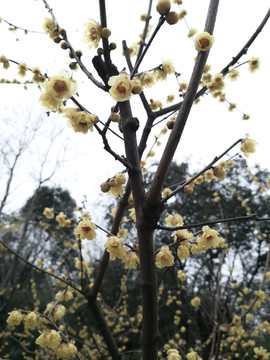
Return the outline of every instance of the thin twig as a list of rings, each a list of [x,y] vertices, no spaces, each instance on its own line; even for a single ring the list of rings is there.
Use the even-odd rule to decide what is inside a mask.
[[[78,64],[81,69],[90,80],[99,88],[105,91],[106,91],[106,87],[101,83],[97,80],[96,80],[92,74],[86,67],[81,60],[81,58],[79,57],[69,41],[67,35],[65,34],[66,35],[61,35],[63,36],[63,40],[68,44],[68,47],[74,58]],[[59,31],[60,27],[60,26],[54,14],[52,9],[49,5],[46,0],[41,0],[44,2],[45,6],[53,19],[56,23],[57,28]]]
[[[160,225],[157,225],[157,229],[170,231],[174,231],[184,229],[189,229],[195,227],[201,227],[207,225],[214,225],[219,223],[223,223],[237,221],[246,221],[250,220],[261,221],[270,221],[270,217],[258,217],[256,213],[251,215],[245,216],[241,216],[229,218],[214,220],[210,221],[210,220],[202,222],[191,224],[187,224],[182,226],[176,227],[168,227]]]
[[[33,264],[25,259],[9,247],[6,243],[1,240],[0,241],[0,242],[7,250],[18,258],[22,261],[36,270],[36,271],[41,272],[52,277],[53,277],[58,280],[65,283],[71,287],[75,290],[81,293],[83,293],[82,292],[77,285],[78,284],[75,284],[71,281],[66,280],[63,278],[47,271]]]
[[[208,165],[199,172],[184,183],[179,187],[172,192],[161,201],[164,203],[166,202],[177,193],[181,191],[185,186],[191,183],[195,180],[206,171],[212,167],[213,165],[214,164],[230,151],[233,148],[239,143],[243,141],[243,139],[239,139],[236,141],[220,155],[215,157]]]
[[[136,63],[130,76],[131,80],[133,78],[139,67],[150,46],[156,35],[161,27],[164,23],[165,21],[165,17],[163,16],[161,16],[157,25],[152,35],[144,49],[140,57],[141,58],[138,58]]]

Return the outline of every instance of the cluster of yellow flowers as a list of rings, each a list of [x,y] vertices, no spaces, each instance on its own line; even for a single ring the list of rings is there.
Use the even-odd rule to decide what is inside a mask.
[[[129,74],[123,71],[119,75],[110,77],[108,83],[110,87],[109,92],[113,99],[120,102],[124,101],[129,100],[132,94],[140,94],[144,87],[148,88],[154,85],[156,81],[161,80],[165,80],[168,74],[172,74],[175,73],[175,69],[173,65],[171,59],[163,62],[161,66],[152,73],[148,72],[143,73],[138,77],[134,77],[131,81]],[[155,108],[160,107],[160,104]]]
[[[85,111],[80,111],[80,109],[76,108],[67,108],[63,110],[64,114],[64,115],[68,120],[68,125],[73,128],[74,132],[81,132],[81,133],[85,134],[90,130],[92,133],[93,129],[93,125],[97,123],[98,123],[99,119],[97,115],[91,114]]]
[[[190,250],[192,254],[205,253],[208,249],[213,248],[226,247],[225,240],[221,237],[217,231],[212,229],[207,226],[202,227],[202,234],[196,239],[192,245],[188,241],[194,237],[193,233],[192,233],[185,229],[177,230],[174,235],[174,241],[178,243],[179,245],[177,249],[177,255],[180,260],[188,259],[190,255]],[[174,257],[171,250],[170,251],[169,246],[162,246],[156,256],[156,266],[159,268],[169,267],[174,265]],[[173,222],[169,221],[167,222],[170,224]],[[180,273],[179,276],[183,274]]]
[[[56,330],[52,329],[47,329],[42,331],[40,335],[36,340],[36,344],[44,348],[50,349],[54,351],[55,355],[59,358],[68,359],[75,356],[77,352],[77,349],[73,341],[66,343],[62,341],[62,337]],[[31,329],[33,330],[40,326],[42,323],[41,317],[35,312],[30,312],[26,315],[23,315],[19,310],[15,310],[10,312],[6,322],[11,326],[18,326],[23,320],[25,329]],[[48,313],[51,309],[52,311],[51,316],[54,321],[62,317],[63,313],[61,304],[58,311],[57,305],[53,308],[55,302],[48,304],[47,309],[44,311]],[[59,313],[62,316],[55,316]]]
[[[100,185],[101,191],[110,194],[112,194],[115,198],[119,196],[123,196],[123,195],[125,191],[123,187],[123,183],[124,185],[126,181],[126,178],[124,174],[122,173],[118,173],[112,178],[105,182]]]
[[[70,227],[72,224],[73,219],[67,219],[65,214],[62,212],[60,212],[55,218],[58,223],[59,228],[60,227],[65,227],[63,226]],[[54,213],[52,209],[51,208],[45,207],[43,214],[47,219],[53,219],[54,217]],[[49,224],[44,223],[40,222],[40,225],[45,227],[45,228],[49,226]]]
[[[40,100],[41,104],[49,110],[55,111],[60,110],[63,104],[63,101],[67,100],[71,95],[75,94],[77,90],[77,86],[76,81],[72,79],[71,80],[66,71],[59,74],[61,75],[54,76],[44,83],[45,92],[42,93],[39,100]]]
[[[77,353],[77,349],[73,341],[72,341],[68,343],[63,342],[59,332],[58,332],[54,330],[50,329],[42,332],[40,336],[36,339],[36,344],[37,344],[41,347],[46,349],[47,348],[53,350],[55,354],[58,358],[67,359],[74,357]]]

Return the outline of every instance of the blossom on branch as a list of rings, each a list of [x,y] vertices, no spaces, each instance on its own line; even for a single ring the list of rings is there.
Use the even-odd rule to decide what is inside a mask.
[[[109,254],[110,255],[110,259],[113,260],[116,258],[122,259],[123,258],[126,256],[126,250],[123,245],[121,239],[115,236],[110,236],[104,246]]]
[[[256,152],[256,150],[255,146],[257,145],[257,141],[252,139],[250,139],[247,137],[242,141],[241,146],[241,150],[243,153],[245,157],[249,157],[249,155]]]
[[[254,57],[250,59],[249,64],[249,70],[253,73],[258,69],[260,65],[260,61],[259,58],[256,58]]]
[[[162,246],[161,249],[156,256],[156,266],[159,268],[173,266],[174,262],[174,258],[171,251],[168,246]]]
[[[84,134],[85,134],[89,131],[87,130],[93,131],[93,125],[97,123],[99,120],[98,116],[93,114],[89,114],[89,113],[85,111],[81,111],[77,108],[66,108],[64,111],[64,115],[68,120],[68,125],[72,127],[75,132],[80,132]]]
[[[129,252],[128,252],[124,258],[122,258],[122,262],[124,263],[124,268],[127,269],[136,269],[138,264],[140,263],[139,257],[137,253],[133,251]]]
[[[212,47],[214,40],[214,36],[210,35],[208,32],[204,32],[199,34],[198,34],[195,40],[195,47],[197,51],[208,51]]]
[[[129,100],[130,97],[132,93],[133,86],[128,74],[123,72],[124,73],[120,73],[120,75],[110,77],[108,83],[111,87],[109,91],[113,99],[120,102],[124,101]]]
[[[92,240],[96,237],[96,233],[95,231],[96,227],[95,225],[91,220],[91,218],[86,220],[81,220],[78,224],[77,228],[75,230],[75,235],[80,236],[81,241],[82,240],[85,239]]]
[[[88,44],[89,49],[93,48],[91,47],[97,48],[101,37],[102,31],[102,29],[98,22],[92,19],[89,19],[88,23],[84,24],[85,28],[83,35],[83,42]]]
[[[54,218],[54,214],[53,210],[47,207],[46,206],[43,212],[43,215],[48,219]]]
[[[63,72],[56,76],[51,77],[48,81],[43,84],[45,91],[41,95],[39,100],[43,106],[50,110],[54,110],[56,111],[60,109],[64,100],[66,100],[72,95],[76,93],[77,89],[77,85],[75,80],[69,78],[67,72]]]
[[[23,316],[21,312],[16,310],[10,312],[8,317],[6,321],[7,321],[8,324],[13,326],[15,325],[19,325],[23,319]]]

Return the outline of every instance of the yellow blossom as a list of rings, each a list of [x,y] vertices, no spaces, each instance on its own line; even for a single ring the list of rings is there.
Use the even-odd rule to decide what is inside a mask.
[[[44,315],[48,316],[49,314],[53,321],[57,321],[62,318],[65,315],[66,311],[66,307],[61,304],[57,304],[56,306],[54,301],[49,303],[44,311]]]
[[[131,213],[129,214],[131,218],[132,218],[135,223],[136,221],[136,215],[135,208],[130,208],[132,209],[127,210]]]
[[[175,73],[175,69],[173,65],[171,60],[166,60],[168,61],[164,61],[162,64],[162,69],[166,74],[170,74]]]
[[[177,275],[177,276],[181,281],[185,281],[186,279],[186,275],[182,270],[178,270]]]
[[[139,78],[143,86],[148,87],[149,87],[153,86],[155,82],[155,78],[154,74],[150,73],[149,73],[145,72],[147,73],[142,74]]]
[[[174,258],[171,251],[168,246],[162,246],[160,251],[157,253],[156,258],[156,266],[159,268],[173,266],[174,262]]]
[[[165,198],[169,195],[170,195],[172,191],[171,190],[170,188],[165,188],[162,193],[162,197]]]
[[[59,75],[51,77],[50,79],[43,84],[45,91],[41,95],[39,100],[43,106],[50,110],[59,110],[61,107],[64,100],[68,99],[71,95],[75,93],[77,89],[77,85],[75,80],[68,78],[67,72],[64,72],[63,75]]]
[[[63,227],[64,226],[65,226],[66,217],[64,213],[62,212],[60,212],[56,217],[56,221],[58,222],[59,226]]]
[[[155,111],[162,108],[162,102],[158,101],[153,101],[153,99],[150,99],[150,109],[153,111]]]
[[[31,312],[26,315],[24,321],[25,319],[25,329],[35,329],[39,324],[39,320],[40,320],[38,315],[34,312]]]
[[[252,57],[249,62],[249,70],[253,73],[258,69],[260,65],[260,61],[259,58]]]
[[[23,316],[21,312],[16,310],[10,312],[8,317],[7,320],[6,320],[9,325],[15,326],[20,324],[23,318]]]
[[[44,22],[42,26],[43,30],[47,33],[48,33],[51,39],[53,39],[58,35],[57,24],[55,20],[51,18],[45,18]]]
[[[41,335],[35,340],[36,344],[37,344],[43,348],[50,348],[54,350],[55,349],[60,345],[61,341],[61,337],[59,333],[54,330],[46,330],[41,333]]]
[[[197,33],[197,29],[196,28],[192,28],[189,30],[188,37],[192,37],[193,36]]]
[[[210,248],[213,247],[215,248],[219,246],[220,242],[219,244],[220,237],[219,239],[219,233],[215,230],[212,229],[207,226],[204,226],[202,229],[203,233],[202,234],[197,241],[198,245],[202,250],[203,251],[205,251]]]
[[[190,301],[192,302],[190,302],[193,307],[198,307],[201,303],[201,301],[199,297],[195,297]]]
[[[24,63],[19,63],[18,67],[19,69],[18,75],[22,76],[23,78],[26,74],[26,72],[28,69],[27,65]]]
[[[93,125],[97,123],[99,120],[97,116],[98,115],[90,114],[85,111],[80,111],[80,109],[76,108],[68,108],[64,109],[64,115],[68,120],[68,125],[72,127],[75,132],[81,132],[85,134],[89,131],[87,130],[93,131]]]
[[[80,235],[80,238],[81,240],[85,239],[92,240],[96,237],[96,233],[95,231],[96,227],[94,223],[90,220],[83,220],[79,222],[77,227],[75,230],[75,235]]]
[[[73,298],[73,293],[69,290],[65,291],[64,290],[64,294],[62,291],[59,291],[55,296],[55,298],[56,300],[61,299],[58,301],[67,301]],[[81,271],[81,268],[80,269]]]
[[[111,261],[112,260],[114,260],[116,258],[122,259],[126,254],[126,250],[123,245],[121,239],[115,236],[110,236],[104,246],[109,253]]]
[[[126,181],[126,178],[124,174],[122,173],[117,173],[114,178],[109,179],[108,183],[109,187],[108,194],[112,194],[115,198],[119,196],[120,194],[121,198],[125,192],[123,185]]]
[[[88,44],[89,49],[93,48],[91,47],[97,48],[101,37],[102,30],[100,25],[95,20],[91,19],[89,19],[88,23],[84,24],[85,28],[83,35],[83,42]]]
[[[233,68],[232,69],[231,68],[228,76],[230,80],[235,81],[236,81],[240,74],[239,71]]]
[[[167,225],[170,226],[182,226],[184,223],[182,216],[177,214],[178,215],[171,215],[171,214],[167,216],[165,220]]]
[[[215,177],[214,173],[212,169],[207,170],[204,174],[204,177],[206,182],[211,182]]]
[[[198,352],[192,351],[190,352],[186,355],[187,360],[202,360],[202,358],[196,353]]]
[[[166,360],[180,360],[182,359],[181,355],[180,355],[178,350],[174,349],[171,349],[167,350],[167,355]]]
[[[72,340],[71,342],[67,343],[62,342],[55,350],[56,356],[59,358],[66,359],[70,359],[75,357],[77,353],[77,349]]]
[[[133,87],[132,83],[129,78],[128,74],[123,72],[124,73],[120,73],[120,75],[110,77],[108,83],[111,87],[109,91],[113,99],[120,102],[125,101],[129,99],[132,93],[132,89]]]
[[[259,347],[257,347],[253,348],[254,354],[254,358],[257,359],[265,360],[269,360],[270,354],[268,351],[261,346]]]
[[[250,139],[247,137],[242,141],[241,146],[241,150],[246,157],[249,157],[249,154],[255,153],[256,152],[256,148],[255,147],[257,144],[256,140]]]
[[[221,166],[216,166],[218,167],[214,167],[214,172],[213,170],[214,175],[217,179],[221,180],[226,176],[226,172],[225,167]]]
[[[232,322],[232,323],[236,325],[240,325],[241,321],[241,317],[237,315],[234,315]]]
[[[203,32],[203,33],[198,34],[195,40],[195,47],[197,51],[209,51],[212,46],[214,41],[214,37],[207,32]]]
[[[138,264],[140,263],[139,257],[137,253],[133,251],[129,252],[128,252],[124,258],[122,258],[122,262],[124,263],[124,268],[127,269],[136,269]]]
[[[166,80],[167,76],[167,74],[164,70],[160,69],[156,69],[154,72],[154,79],[157,81],[162,80]]]
[[[48,219],[54,218],[54,213],[52,209],[46,207],[43,212],[43,215]]]
[[[177,250],[177,255],[178,257],[181,261],[185,259],[189,259],[188,258],[190,254],[189,247],[184,244],[182,245],[180,245]]]
[[[186,229],[180,229],[182,230],[178,230],[175,232],[174,241],[181,240],[188,240],[192,238],[194,237],[192,236],[194,236],[192,232],[190,232]]]

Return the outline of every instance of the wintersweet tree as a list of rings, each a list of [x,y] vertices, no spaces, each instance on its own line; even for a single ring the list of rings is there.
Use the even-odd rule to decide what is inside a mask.
[[[49,268],[45,257],[29,261],[6,240],[1,239],[2,251],[8,251],[32,268],[39,280],[32,281],[31,290],[33,300],[32,308],[17,308],[7,314],[7,329],[1,333],[6,342],[1,349],[7,359],[8,338],[22,348],[24,359],[70,358],[85,359],[165,359],[169,360],[192,359],[246,358],[268,359],[270,355],[266,347],[260,346],[260,330],[270,331],[269,322],[248,324],[253,314],[270,296],[264,291],[266,281],[270,278],[268,267],[270,258],[268,232],[260,230],[260,225],[269,221],[268,213],[252,214],[248,209],[245,215],[234,214],[225,219],[221,207],[218,216],[191,223],[187,222],[184,203],[178,213],[167,213],[168,205],[181,191],[188,197],[196,196],[196,190],[203,182],[212,183],[226,179],[226,171],[234,165],[233,159],[239,151],[246,157],[255,152],[257,141],[246,135],[239,139],[228,139],[228,146],[218,155],[213,148],[213,159],[199,171],[177,182],[170,189],[166,184],[168,173],[188,120],[192,106],[205,99],[202,95],[209,94],[221,102],[229,103],[229,112],[238,107],[227,99],[225,91],[226,81],[236,81],[245,65],[253,74],[260,66],[259,55],[242,60],[266,24],[270,11],[263,17],[255,32],[243,41],[237,52],[229,55],[232,60],[220,66],[219,73],[213,73],[207,61],[209,53],[218,41],[213,34],[219,5],[219,0],[210,0],[203,29],[189,28],[188,34],[196,56],[189,82],[182,81],[175,60],[152,57],[151,67],[147,70],[141,70],[148,53],[158,44],[156,36],[174,26],[175,39],[171,46],[185,54],[185,49],[177,44],[177,27],[180,21],[186,21],[187,12],[181,0],[151,0],[145,5],[147,12],[141,16],[144,26],[140,39],[129,47],[124,38],[111,43],[110,23],[117,21],[106,17],[106,0],[99,0],[100,19],[91,19],[84,25],[83,40],[86,44],[93,64],[84,61],[85,55],[71,39],[69,29],[61,26],[61,13],[56,16],[50,3],[42,0],[48,14],[43,23],[43,30],[51,40],[51,46],[64,52],[69,60],[69,69],[62,70],[66,64],[50,73],[34,64],[27,64],[20,59],[10,58],[8,54],[2,55],[0,59],[4,69],[11,70],[18,64],[18,75],[31,77],[26,81],[13,80],[13,84],[22,84],[27,88],[36,84],[42,91],[38,101],[48,114],[55,113],[65,118],[73,131],[91,137],[98,137],[103,141],[104,149],[119,165],[119,170],[100,185],[100,191],[118,200],[116,206],[111,213],[113,220],[110,228],[96,222],[94,213],[89,215],[86,201],[78,210],[78,219],[68,219],[64,209],[56,214],[53,208],[44,207],[44,219],[55,219],[59,229],[75,225],[73,240],[63,242],[65,247],[76,251],[73,269],[69,268],[65,259]],[[229,323],[220,323],[218,313],[226,310],[226,302],[221,301],[221,291],[227,291],[228,285],[222,278],[224,259],[230,255],[230,234],[223,234],[214,227],[221,222],[253,221],[255,235],[259,232],[265,244],[264,270],[255,290],[248,296],[249,289],[239,289],[242,304],[230,303]],[[211,257],[212,274],[216,274],[218,286],[214,289],[214,308],[207,311],[213,315],[208,338],[199,332],[188,341],[184,339],[187,323],[192,332],[192,320],[189,316],[190,309],[202,307],[202,301],[198,295],[190,300],[190,308],[181,313],[183,301],[178,282],[184,282],[188,276],[182,266],[197,257],[207,260],[210,253],[214,253],[218,261]],[[172,285],[166,303],[176,302],[176,312],[165,321],[175,323],[168,343],[161,338],[159,329],[160,303],[168,275],[172,271],[177,271],[177,280]],[[147,162],[156,152],[148,146],[154,133],[154,145],[159,146],[163,135],[166,143],[156,166],[151,182],[146,181]],[[112,261],[121,265],[119,284],[105,300],[104,287],[111,285],[106,281]],[[106,234],[105,250],[97,264],[91,264],[88,243],[97,244],[101,234]],[[172,78],[176,79],[178,97],[172,94],[172,88],[168,86],[167,104],[156,98],[155,88]],[[45,274],[50,278],[49,287],[52,299],[44,305],[39,298],[35,287]],[[92,85],[88,104],[81,101],[81,72]],[[138,281],[140,292],[137,303],[128,300],[128,282]],[[117,48],[121,48],[126,62],[124,70],[113,58]],[[100,113],[90,111],[97,96],[101,96]],[[27,30],[2,18],[2,25],[8,24],[13,31]],[[206,128],[204,135],[207,146],[216,135]],[[167,231],[167,238],[162,242],[158,241],[160,229]],[[82,175],[85,167],[91,166],[91,156],[99,157],[98,153],[89,155],[89,163],[82,163]],[[2,78],[2,86],[8,86],[12,80]],[[267,179],[260,189],[267,195]],[[104,106],[109,102],[110,111],[104,116]],[[138,110],[138,101],[142,103],[143,115]],[[154,132],[158,124],[162,125],[159,134]],[[248,120],[250,116],[242,112],[241,118]],[[103,168],[93,168],[93,176]],[[120,151],[116,144],[119,140],[123,145]],[[235,272],[241,268],[234,261]],[[134,276],[138,268],[140,277]],[[9,290],[4,288],[2,294]]]

